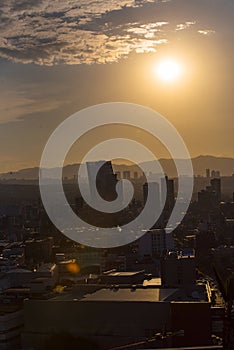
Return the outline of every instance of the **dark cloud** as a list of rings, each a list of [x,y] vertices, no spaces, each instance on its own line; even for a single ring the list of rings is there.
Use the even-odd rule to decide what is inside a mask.
[[[44,1],[42,0],[32,0],[34,1],[28,0],[16,0],[12,2],[12,8],[11,6],[12,11],[16,11],[30,9],[36,7],[42,3]]]
[[[72,64],[90,63],[97,62],[102,63],[116,61],[134,51],[140,53],[155,52],[158,46],[166,43],[173,37],[172,33],[184,31],[193,27],[198,36],[215,33],[212,27],[197,27],[193,13],[188,17],[189,10],[182,14],[175,5],[181,1],[126,0],[104,0],[100,1],[88,0],[80,0],[78,6],[76,0],[39,0],[35,1],[25,0],[3,0],[1,4],[0,17],[2,21],[0,45],[0,56],[11,60],[26,63],[31,62],[43,65],[52,65],[61,63]],[[176,9],[178,17],[176,22],[173,14]],[[174,10],[169,9],[173,4]]]

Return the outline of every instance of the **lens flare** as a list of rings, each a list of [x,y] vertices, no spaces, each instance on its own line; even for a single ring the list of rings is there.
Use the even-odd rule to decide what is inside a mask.
[[[67,271],[70,273],[74,274],[78,274],[80,272],[80,268],[77,263],[69,263],[67,266]]]

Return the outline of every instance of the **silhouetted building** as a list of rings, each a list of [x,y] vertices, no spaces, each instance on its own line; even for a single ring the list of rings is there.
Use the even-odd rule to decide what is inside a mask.
[[[217,170],[212,170],[211,173],[211,177],[214,178],[219,178],[220,176],[220,171],[219,170],[215,171]]]
[[[211,172],[211,176],[213,179],[216,175],[216,172],[217,171],[213,170]]]
[[[108,271],[103,273],[99,278],[100,278],[101,284],[114,285],[124,284],[127,285],[142,284],[145,278],[145,272],[144,270],[140,271],[130,271],[132,272],[119,271],[111,270],[113,271]]]
[[[210,304],[201,297],[198,292],[194,293],[194,298],[190,301],[179,288],[145,288],[134,285],[130,288],[122,288],[116,285],[111,288],[105,288],[97,286],[83,286],[69,293],[64,293],[48,300],[25,300],[25,328],[22,336],[24,348],[42,349],[47,338],[56,332],[66,332],[92,340],[99,345],[101,349],[108,349],[141,341],[145,347],[149,347],[148,339],[153,338],[150,343],[150,347],[157,348],[177,346],[202,346],[211,344],[211,319]]]
[[[130,171],[123,171],[123,177],[124,179],[128,179],[129,181],[130,177]]]
[[[116,172],[115,173],[116,177],[118,180],[121,179],[121,173],[122,172],[118,171]]]
[[[166,177],[165,175],[166,187],[167,193],[165,193],[165,189],[163,185],[163,183],[164,179],[161,180],[161,192],[162,204],[165,200],[165,209],[168,210],[172,210],[175,204],[175,197],[174,180],[172,179],[168,179],[167,175]]]
[[[200,190],[202,191],[198,192],[198,203],[200,206],[200,208],[205,210],[207,209],[211,209],[217,206],[218,204],[221,200],[221,179],[219,178],[214,178],[210,180],[210,186],[207,186],[205,190]]]
[[[96,189],[101,197],[106,200],[109,201],[113,201],[116,197],[116,192],[115,187],[117,182],[116,175],[114,174],[112,166],[111,161],[99,161],[97,162],[87,162],[87,167],[89,182],[90,194],[92,199],[95,200],[96,198]],[[99,169],[97,173],[97,171],[98,167]],[[95,177],[96,174],[96,179]]]
[[[170,287],[191,285],[195,284],[196,277],[195,262],[195,256],[188,254],[184,255],[180,252],[171,251],[164,256],[161,261],[161,273],[162,285],[165,286]]]
[[[217,199],[216,195],[214,191],[212,191],[210,187],[207,187],[206,190],[202,190],[199,192],[198,193],[198,201],[199,207],[203,210],[207,210],[211,209],[215,206],[217,205]]]
[[[138,253],[141,257],[149,255],[149,256],[154,257],[160,257],[165,250],[170,250],[174,249],[174,239],[171,233],[166,233],[164,229],[152,229],[147,232],[137,241],[138,249]]]
[[[144,204],[146,203],[148,195],[148,191],[150,190],[150,191],[154,192],[155,204],[155,208],[154,206],[153,210],[159,213],[161,208],[160,193],[159,184],[156,182],[150,182],[149,184],[147,183],[146,182],[143,186],[143,196]]]
[[[0,329],[1,333],[0,340],[0,349],[8,350],[17,349],[21,349],[21,335],[23,328],[24,320],[23,311],[19,304],[8,304],[0,303]]]
[[[211,179],[210,183],[211,183],[212,190],[215,192],[218,202],[222,201],[221,200],[221,179],[219,178],[213,178],[215,179]]]
[[[37,263],[42,262],[46,262],[50,260],[52,255],[53,239],[52,237],[49,237],[45,239],[32,240],[28,241],[25,242],[25,256],[26,260],[35,262]]]
[[[173,346],[178,348],[183,347],[195,346],[207,346],[211,345],[211,309],[208,303],[200,302],[181,302],[171,302],[171,319],[173,331],[175,332],[175,336],[173,338]],[[199,332],[197,328],[197,327],[199,327]]]

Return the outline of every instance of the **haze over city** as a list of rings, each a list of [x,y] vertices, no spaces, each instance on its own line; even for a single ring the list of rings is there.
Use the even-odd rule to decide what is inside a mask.
[[[108,350],[146,349],[234,350],[234,143],[233,102],[234,80],[234,0],[0,0],[0,330],[0,350]]]

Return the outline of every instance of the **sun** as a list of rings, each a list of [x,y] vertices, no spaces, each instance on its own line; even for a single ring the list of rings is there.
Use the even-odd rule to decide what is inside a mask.
[[[165,82],[173,82],[179,79],[179,78],[182,74],[182,67],[180,63],[175,60],[171,59],[166,59],[160,62],[155,66],[155,70],[157,77],[161,80]]]

